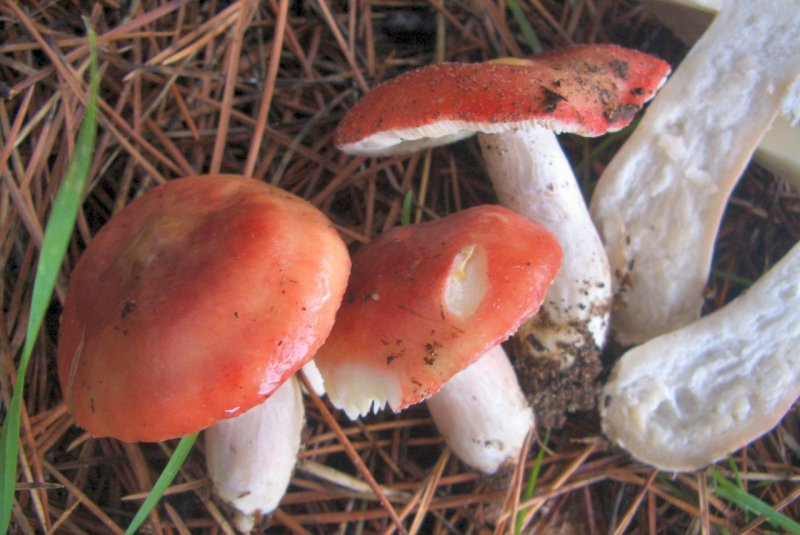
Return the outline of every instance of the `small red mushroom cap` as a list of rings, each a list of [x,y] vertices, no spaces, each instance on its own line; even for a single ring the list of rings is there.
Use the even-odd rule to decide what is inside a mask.
[[[146,193],[118,213],[98,232],[77,263],[72,274],[59,334],[58,361],[59,380],[76,423],[95,436],[108,436],[127,441],[158,441],[195,432],[257,405],[309,359],[328,335],[345,288],[349,269],[348,251],[329,221],[319,210],[300,198],[256,180],[224,175],[174,179]]]
[[[487,351],[510,336],[522,322],[537,311],[561,264],[561,248],[553,236],[537,224],[503,207],[483,205],[423,224],[395,228],[362,247],[353,257],[353,267],[346,294],[330,336],[315,358],[332,402],[352,417],[382,408],[387,402],[395,412],[421,401],[437,392],[449,378],[475,361]]]
[[[377,155],[404,153],[465,138],[477,132],[496,133],[538,125],[560,132],[594,136],[624,128],[664,82],[670,71],[667,63],[651,55],[614,45],[579,45],[548,52],[529,59],[505,59],[478,64],[443,63],[410,71],[378,86],[368,93],[348,112],[335,131],[334,142],[341,150],[352,154]]]

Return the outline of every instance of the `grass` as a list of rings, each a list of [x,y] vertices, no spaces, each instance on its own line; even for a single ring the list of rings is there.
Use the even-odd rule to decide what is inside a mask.
[[[533,496],[540,473],[550,433],[548,428],[536,455],[533,466],[528,477],[524,492],[521,499],[524,501],[530,500]],[[525,515],[525,510],[518,512],[515,527],[515,535],[520,535],[523,527]]]
[[[199,433],[195,433],[181,438],[175,450],[152,489],[132,520],[125,532],[126,535],[133,535],[138,531],[149,515],[158,504],[169,486],[173,481],[198,438]]]
[[[353,250],[380,232],[421,215],[423,220],[494,199],[474,139],[431,151],[428,162],[423,155],[374,159],[346,157],[333,148],[330,135],[341,116],[367,88],[412,67],[437,60],[474,61],[534,51],[533,35],[545,50],[571,42],[614,42],[649,50],[675,63],[687,50],[629,0],[522,1],[470,4],[438,1],[413,3],[243,2],[225,3],[145,0],[117,6],[113,0],[87,12],[97,33],[99,70],[98,125],[85,191],[60,272],[68,276],[83,247],[109,218],[132,199],[161,181],[218,167],[224,172],[245,172],[304,197],[327,213]],[[224,512],[211,497],[203,459],[203,442],[178,447],[187,458],[170,484],[157,481],[174,450],[164,444],[127,444],[89,436],[74,426],[53,373],[57,327],[65,279],[55,278],[53,296],[32,307],[43,224],[55,211],[56,191],[80,142],[78,132],[86,108],[75,83],[89,66],[89,47],[75,5],[56,2],[20,9],[17,3],[0,3],[4,23],[0,43],[0,180],[0,253],[4,270],[0,324],[0,379],[7,434],[13,414],[20,414],[13,456],[3,446],[3,481],[17,487],[15,493],[2,492],[12,528],[23,533],[123,533],[136,527],[156,533],[232,533]],[[764,532],[769,509],[791,519],[798,519],[800,417],[796,406],[772,434],[731,456],[740,485],[769,507],[758,511],[737,495],[719,494],[720,484],[708,471],[690,475],[652,474],[603,439],[595,410],[573,415],[516,469],[512,488],[479,476],[448,454],[424,407],[350,422],[320,400],[307,400],[307,441],[299,456],[347,476],[330,481],[299,469],[282,504],[269,521],[269,533],[396,532],[387,503],[408,529],[434,534],[515,531],[519,512],[526,511],[523,532],[544,532],[547,526],[564,518],[582,522],[588,533]],[[729,203],[715,253],[715,276],[709,287],[708,310],[721,306],[740,290],[739,281],[756,281],[767,259],[775,260],[800,238],[800,201],[795,193],[766,172],[752,166]],[[590,188],[619,143],[605,139],[585,141],[562,137],[567,152]],[[378,485],[377,492],[342,487],[337,481],[363,477],[350,460],[357,457]],[[29,337],[29,325],[44,306],[44,322]],[[153,492],[162,496],[149,515]],[[610,363],[619,351],[611,347],[605,356]]]
[[[718,496],[736,505],[742,509],[765,517],[767,521],[777,528],[791,534],[800,535],[800,523],[775,510],[773,507],[743,490],[743,489],[727,479],[717,469],[712,469],[712,474],[717,484],[717,488],[713,492]]]
[[[517,0],[508,0],[507,5],[518,25],[528,47],[530,54],[535,55],[542,53],[544,49],[535,31],[529,22]]]
[[[44,235],[33,285],[31,304],[24,345],[18,368],[14,392],[7,410],[0,438],[0,472],[2,479],[0,510],[0,532],[6,533],[9,527],[16,481],[21,412],[26,374],[35,343],[45,317],[75,224],[84,193],[92,157],[97,127],[97,107],[99,83],[96,43],[96,35],[86,20],[90,59],[90,80],[87,95],[85,112],[73,155],[55,199]]]

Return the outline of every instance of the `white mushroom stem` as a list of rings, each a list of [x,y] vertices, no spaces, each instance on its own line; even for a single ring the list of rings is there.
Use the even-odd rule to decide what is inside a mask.
[[[698,469],[749,443],[776,425],[800,394],[800,274],[800,243],[743,295],[717,311],[686,327],[656,338],[626,353],[615,367],[604,391],[603,426],[607,435],[629,451],[639,460],[665,470],[681,471]]]
[[[440,391],[427,400],[429,411],[448,446],[462,461],[486,474],[493,474],[503,465],[516,463],[527,435],[533,427],[534,416],[517,381],[515,373],[502,346],[496,346],[477,361],[451,378]]]
[[[800,144],[800,125],[790,116],[783,115],[776,118],[757,148],[754,157],[757,162],[772,172],[786,179],[796,190],[800,191],[800,153],[797,149]],[[706,28],[720,7],[722,0],[647,0],[643,5],[687,43],[694,43]]]
[[[205,431],[206,462],[215,494],[234,510],[234,525],[241,532],[249,531],[262,516],[275,510],[286,491],[297,459],[305,417],[301,391],[298,381],[292,376],[262,404],[237,417],[222,421]]]
[[[613,330],[622,343],[637,343],[688,324],[699,317],[717,231],[727,198],[757,145],[779,112],[800,117],[800,12],[796,0],[729,0],[653,102],[635,131],[603,173],[596,189],[590,210],[605,242],[620,297],[620,309],[615,308]]]
[[[563,264],[539,312],[521,327],[518,336],[525,346],[529,355],[562,369],[572,366],[581,351],[596,351],[605,344],[612,295],[611,276],[605,250],[592,221],[571,167],[552,131],[541,126],[498,134],[478,134],[479,140],[490,177],[501,204],[543,226],[557,237],[563,250]]]

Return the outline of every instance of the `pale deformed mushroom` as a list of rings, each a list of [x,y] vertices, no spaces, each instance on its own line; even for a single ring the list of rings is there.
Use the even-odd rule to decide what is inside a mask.
[[[284,495],[296,458],[304,418],[293,373],[309,361],[329,332],[345,288],[350,264],[347,249],[327,218],[308,202],[263,182],[227,174],[175,179],[151,190],[116,214],[95,236],[73,270],[59,334],[58,367],[60,381],[75,422],[93,435],[129,441],[159,441],[210,428],[206,440],[212,481],[221,498],[236,509],[234,522],[245,531]],[[252,459],[268,457],[270,475],[252,473]],[[271,431],[273,442],[265,443],[260,439]],[[289,386],[277,390],[288,379]]]
[[[800,283],[800,247],[800,243],[741,296],[718,310],[685,327],[655,338],[627,352],[616,365],[603,391],[602,419],[604,432],[639,460],[664,470],[681,471],[698,469],[751,442],[774,427],[800,395]]]
[[[515,459],[533,422],[533,415],[521,393],[515,375],[505,366],[469,366],[511,335],[523,320],[536,312],[561,263],[561,249],[553,236],[541,227],[507,209],[484,204],[430,222],[396,228],[370,241],[353,255],[353,268],[345,297],[331,334],[315,358],[331,402],[353,418],[389,406],[396,412],[436,395],[460,371],[460,381],[493,385],[488,388],[474,386],[471,393],[476,403],[510,411],[514,414],[491,412],[483,425],[445,435],[457,454],[475,445],[462,446],[451,441],[473,441],[478,436],[490,444],[480,443],[487,455],[464,459],[490,474],[504,462]],[[451,424],[461,422],[470,406],[452,407],[458,409],[444,418]],[[505,418],[514,423],[514,429],[494,423]],[[476,435],[474,429],[491,429],[492,436]]]
[[[728,196],[762,137],[779,113],[800,117],[800,10],[795,0],[725,1],[720,12],[653,102],[637,128],[605,170],[596,188],[590,210],[605,242],[620,299],[611,325],[615,334],[622,343],[638,343],[693,322],[699,317],[718,227]]]
[[[570,132],[592,137],[625,127],[664,81],[670,66],[653,56],[612,45],[584,45],[553,51],[528,59],[506,59],[480,64],[439,64],[412,71],[376,87],[353,107],[336,130],[335,142],[343,151],[366,155],[394,154],[442,144],[478,133],[489,174],[501,203],[547,228],[560,240],[566,260],[540,312],[521,327],[518,339],[529,358],[518,359],[518,371],[539,416],[549,426],[562,420],[564,411],[593,406],[595,379],[600,369],[598,353],[605,341],[612,296],[611,276],[605,251],[588,213],[581,191],[553,132]],[[560,382],[552,380],[559,373],[570,378]]]
[[[800,153],[797,149],[800,144],[800,127],[796,114],[792,115],[791,110],[783,110],[787,112],[777,116],[758,145],[754,154],[754,160],[770,171],[787,180],[796,190],[800,191]],[[643,5],[685,42],[692,44],[705,31],[722,4],[722,0],[646,0]]]

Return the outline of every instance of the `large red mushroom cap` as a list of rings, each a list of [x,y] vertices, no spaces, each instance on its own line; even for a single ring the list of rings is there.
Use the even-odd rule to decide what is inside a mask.
[[[352,417],[382,408],[387,402],[396,412],[436,393],[448,379],[511,335],[522,322],[537,311],[561,264],[561,249],[554,237],[540,226],[500,206],[483,205],[423,224],[395,228],[362,247],[353,257],[353,267],[346,294],[330,336],[318,352],[315,361],[323,376],[328,394],[333,403]]]
[[[667,63],[648,54],[614,45],[580,45],[548,52],[529,59],[505,59],[479,64],[442,63],[411,71],[379,85],[364,96],[346,115],[335,132],[334,143],[343,151],[356,154],[379,155],[407,152],[464,138],[477,132],[499,133],[532,125],[540,125],[556,131],[595,136],[620,129],[630,123],[636,113],[664,82],[671,69]]]
[[[257,180],[225,175],[188,178],[170,181],[144,194],[113,217],[91,241],[72,273],[60,330],[58,368],[61,385],[76,423],[94,435],[115,437],[127,441],[157,441],[195,432],[259,404],[314,354],[329,332],[345,288],[350,264],[347,249],[328,219],[308,202]]]

